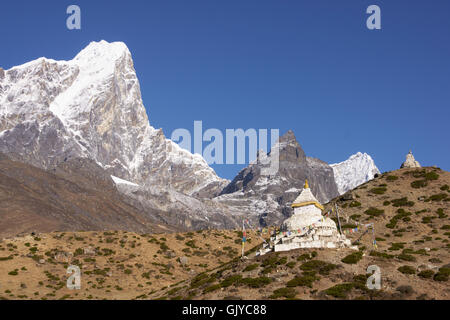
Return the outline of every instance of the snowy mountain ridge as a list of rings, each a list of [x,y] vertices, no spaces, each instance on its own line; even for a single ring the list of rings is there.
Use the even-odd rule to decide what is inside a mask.
[[[161,130],[156,129],[151,126],[141,97],[140,88],[130,52],[125,44],[121,42],[109,43],[103,40],[99,42],[92,42],[70,61],[57,61],[52,59],[40,58],[2,72],[0,79],[0,152],[18,155],[23,161],[48,169],[69,158],[80,157],[93,159],[114,176],[143,185],[159,185],[164,188],[171,188],[189,195],[200,192],[219,192],[229,181],[219,177],[200,155],[192,154],[165,137]]]
[[[63,61],[41,58],[7,70],[0,69],[0,151],[15,160],[46,169],[53,169],[65,164],[74,163],[84,166],[89,175],[104,174],[112,179],[117,190],[126,197],[126,201],[145,216],[168,225],[183,229],[216,228],[229,228],[238,226],[243,216],[257,224],[278,224],[291,214],[289,203],[297,196],[297,192],[302,189],[305,179],[309,180],[316,197],[324,203],[343,192],[373,178],[374,170],[378,171],[370,157],[359,153],[348,160],[332,166],[318,159],[307,157],[291,130],[276,143],[280,150],[280,165],[278,173],[269,177],[263,174],[261,165],[255,162],[245,168],[231,181],[220,178],[199,154],[192,154],[164,136],[162,130],[151,126],[141,96],[140,88],[130,51],[124,43],[100,41],[91,43],[71,60]],[[258,155],[267,158],[278,156],[277,151]],[[98,170],[89,164],[91,160],[99,166]]]
[[[333,169],[335,180],[338,187],[338,190],[341,195],[349,190],[353,189],[362,184],[374,178],[375,174],[380,174],[380,172],[376,166],[372,158],[366,153],[359,152],[349,157],[346,161],[334,164],[329,164]]]

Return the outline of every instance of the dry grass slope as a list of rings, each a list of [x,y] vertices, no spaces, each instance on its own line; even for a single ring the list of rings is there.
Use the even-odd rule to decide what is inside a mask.
[[[0,244],[0,297],[6,299],[449,299],[448,279],[450,274],[449,244],[450,230],[448,206],[450,195],[450,173],[436,168],[417,169],[403,169],[387,173],[326,204],[326,210],[337,203],[341,209],[341,222],[344,229],[353,228],[359,223],[374,223],[378,248],[373,247],[371,233],[362,237],[357,251],[349,249],[302,249],[256,257],[251,250],[246,254],[250,259],[240,260],[240,231],[213,230],[184,233],[142,235],[124,232],[79,232],[54,233],[3,240]],[[70,291],[65,286],[67,276],[66,269],[69,264],[78,264],[82,271],[82,289]],[[377,265],[381,268],[382,290],[369,290],[365,285],[367,277],[366,270],[369,265]],[[247,249],[256,248],[260,241],[256,234],[250,233]],[[361,236],[359,232],[346,235],[354,241]]]

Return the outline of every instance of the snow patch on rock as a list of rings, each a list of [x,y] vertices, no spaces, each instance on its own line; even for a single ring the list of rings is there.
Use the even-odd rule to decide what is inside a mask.
[[[111,177],[116,185],[119,184],[125,184],[127,185],[139,187],[139,185],[134,183],[127,180],[121,179],[112,175],[111,176]]]

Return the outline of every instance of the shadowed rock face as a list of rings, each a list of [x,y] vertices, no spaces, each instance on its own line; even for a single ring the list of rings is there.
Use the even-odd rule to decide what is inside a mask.
[[[232,205],[240,199],[241,202],[248,198],[248,210],[258,214],[260,224],[280,223],[284,219],[292,214],[292,210],[289,205],[303,188],[306,178],[309,182],[313,193],[320,202],[324,203],[338,195],[337,186],[334,179],[333,169],[326,163],[318,159],[306,157],[305,153],[297,141],[293,132],[289,131],[279,139],[279,170],[274,176],[265,176],[261,174],[262,165],[257,161],[244,168],[222,192],[218,199]],[[271,152],[266,156],[270,158],[274,153],[274,147]],[[266,155],[259,152],[258,159]],[[267,203],[258,203],[258,199]]]
[[[97,230],[123,230],[141,233],[167,232],[215,228],[218,229],[238,227],[232,209],[208,199],[197,199],[174,190],[157,186],[145,187],[129,183],[115,183],[108,172],[91,159],[81,158],[73,158],[63,161],[53,168],[46,170],[21,162],[11,160],[9,156],[0,153],[0,218],[0,237],[13,236],[23,233],[39,232]],[[18,154],[13,159],[21,158]]]
[[[57,167],[48,171],[20,162],[10,160],[7,156],[0,154],[0,200],[2,204],[0,208],[0,237],[13,236],[21,233],[61,231],[98,230],[125,230],[145,233],[171,231],[178,230],[173,226],[165,224],[157,218],[160,213],[156,210],[148,210],[144,212],[131,204],[129,200],[118,192],[110,176],[99,166],[94,161],[87,159],[74,159],[64,162]]]

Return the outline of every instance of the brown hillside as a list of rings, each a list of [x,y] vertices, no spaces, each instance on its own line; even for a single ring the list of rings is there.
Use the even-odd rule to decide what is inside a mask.
[[[374,223],[378,248],[373,247],[371,234],[363,235],[358,250],[346,249],[301,249],[257,257],[247,252],[248,259],[240,260],[240,231],[222,231],[210,230],[184,234],[144,235],[122,232],[95,232],[55,233],[7,239],[0,243],[0,296],[9,299],[275,299],[450,299],[448,280],[450,273],[449,245],[450,229],[448,208],[450,173],[436,168],[404,169],[386,173],[327,204],[326,209],[338,203],[342,225],[345,231],[358,223]],[[65,287],[66,269],[69,263],[82,266],[82,289],[70,291]],[[366,268],[376,264],[381,270],[382,290],[369,290],[366,286]],[[259,247],[259,237],[250,232],[247,249]],[[357,232],[346,235],[355,241],[363,233]],[[69,251],[75,256],[70,258]]]
[[[326,209],[331,208],[337,202],[340,208],[341,220],[343,229],[355,228],[358,223],[374,223],[377,248],[373,246],[371,232],[362,237],[358,251],[347,249],[296,250],[288,252],[276,253],[243,261],[232,262],[212,272],[199,275],[179,290],[173,288],[160,291],[151,297],[169,299],[179,297],[197,299],[284,299],[288,298],[317,299],[449,299],[448,279],[450,272],[450,262],[449,247],[450,227],[448,212],[450,173],[436,168],[424,168],[419,170],[403,169],[386,173],[327,204]],[[381,268],[382,290],[369,290],[366,286],[366,270],[369,265],[376,265]],[[347,234],[353,241],[359,238],[362,232]]]
[[[7,239],[0,242],[0,299],[124,299],[147,298],[156,291],[168,286],[185,281],[202,272],[213,269],[240,255],[241,242],[238,232],[209,230],[178,234],[139,235],[134,233],[120,231],[106,232],[74,232],[44,234]],[[81,290],[69,290],[66,286],[68,276],[66,268],[70,265],[78,265],[81,270]],[[250,247],[253,236],[250,232]]]
[[[161,232],[174,231],[172,227],[159,223],[151,217],[158,212],[143,212],[132,205],[117,191],[111,178],[95,162],[84,159],[74,159],[63,163],[54,170],[48,171],[20,162],[12,161],[0,154],[0,238],[14,236],[21,233],[62,231],[93,230],[139,230],[143,232]]]

